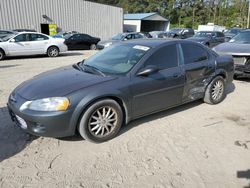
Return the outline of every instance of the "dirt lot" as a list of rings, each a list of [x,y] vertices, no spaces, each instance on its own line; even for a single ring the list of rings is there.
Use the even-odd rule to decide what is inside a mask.
[[[17,85],[37,74],[50,69],[72,64],[79,61],[93,53],[89,51],[80,51],[65,54],[57,58],[38,57],[28,58],[13,58],[0,62],[0,187],[6,188],[17,187],[124,187],[155,187],[159,188],[167,187],[210,188],[248,187],[250,178],[250,82],[246,80],[236,81],[228,87],[229,94],[224,102],[214,106],[205,104],[199,101],[188,104],[134,121],[123,128],[119,136],[108,142],[101,144],[94,144],[83,140],[78,136],[63,139],[43,138],[29,136],[14,126],[7,113],[6,104],[8,96]],[[246,172],[240,174],[244,177],[240,178],[236,176],[241,170]]]

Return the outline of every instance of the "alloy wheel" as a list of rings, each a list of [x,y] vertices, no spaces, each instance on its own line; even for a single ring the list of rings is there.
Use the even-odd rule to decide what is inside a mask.
[[[101,138],[106,136],[110,134],[114,130],[117,125],[118,117],[118,115],[115,109],[109,106],[105,106],[98,109],[92,113],[92,114],[89,119],[88,128],[91,134],[95,136],[95,137],[99,137]]]
[[[212,87],[212,99],[216,101],[221,100],[219,99],[223,96],[224,88],[223,82],[221,80],[217,80]]]

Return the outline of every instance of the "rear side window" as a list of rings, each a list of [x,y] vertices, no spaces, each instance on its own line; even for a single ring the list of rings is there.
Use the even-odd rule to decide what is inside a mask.
[[[39,41],[48,40],[49,38],[47,36],[39,34],[30,34],[30,40],[33,41]]]
[[[151,65],[155,65],[156,66],[160,69],[166,69],[176,67],[178,66],[178,60],[177,49],[176,45],[169,45],[164,47],[163,47],[159,49],[155,52],[149,58],[146,62],[145,66]]]
[[[224,37],[224,34],[220,32],[217,32],[217,36],[220,37]]]
[[[199,46],[194,44],[181,44],[183,53],[184,59],[185,64],[195,63],[207,60],[208,58],[208,54],[206,50]]]

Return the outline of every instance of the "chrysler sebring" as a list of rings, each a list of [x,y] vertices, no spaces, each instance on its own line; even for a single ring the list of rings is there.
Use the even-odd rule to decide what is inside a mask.
[[[12,119],[20,127],[24,130],[32,134],[51,137],[63,137],[73,135],[78,131],[84,139],[94,142],[101,142],[106,141],[114,137],[123,125],[134,119],[202,98],[206,103],[213,104],[220,103],[226,96],[225,86],[233,80],[234,67],[233,66],[233,58],[218,56],[215,52],[200,44],[191,41],[173,40],[151,40],[143,39],[123,42],[104,49],[88,59],[82,61],[70,66],[61,68],[40,74],[18,86],[10,95],[8,102],[9,111]]]

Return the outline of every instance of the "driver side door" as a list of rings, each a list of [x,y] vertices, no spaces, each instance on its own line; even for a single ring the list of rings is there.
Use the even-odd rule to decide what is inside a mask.
[[[13,38],[14,40],[15,41],[9,40],[8,45],[8,47],[9,55],[13,56],[14,55],[29,55],[30,53],[30,47],[29,34],[20,34]]]
[[[182,99],[183,91],[185,80],[184,71],[180,65],[179,67],[179,58],[176,44],[171,44],[158,49],[146,60],[144,64],[139,71],[148,67],[154,66],[158,71],[146,76],[142,76],[134,75],[131,80],[132,84],[130,88],[133,98],[133,102],[132,106],[133,110],[133,116],[138,117],[172,107],[182,103]]]

